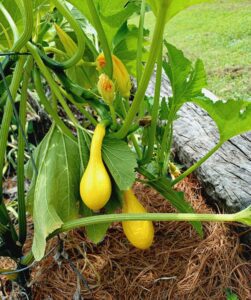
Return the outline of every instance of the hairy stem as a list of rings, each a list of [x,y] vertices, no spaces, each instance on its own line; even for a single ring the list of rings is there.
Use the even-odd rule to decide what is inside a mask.
[[[102,25],[97,11],[93,0],[86,0],[90,12],[92,17],[92,20],[94,24],[94,26],[98,34],[101,45],[102,46],[106,62],[106,64],[105,69],[109,78],[113,78],[113,66],[111,53],[109,45]]]
[[[138,39],[137,58],[137,85],[139,86],[140,81],[142,76],[142,68],[143,70],[142,61],[142,50],[144,46],[143,47],[144,31],[144,25],[145,11],[146,1],[144,0],[142,0],[141,7],[139,24],[138,35]]]
[[[76,20],[72,15],[68,9],[63,5],[61,1],[57,0],[52,0],[52,1],[55,5],[59,11],[67,20],[76,34],[78,45],[77,51],[75,53],[71,58],[67,60],[62,63],[60,63],[64,69],[66,69],[76,65],[82,58],[84,54],[85,48],[85,37],[82,30],[80,26]]]
[[[135,117],[139,110],[141,102],[144,98],[145,94],[147,88],[153,71],[156,58],[158,54],[160,45],[160,41],[162,41],[165,24],[165,20],[166,14],[168,7],[168,1],[162,0],[162,8],[159,12],[156,23],[153,37],[151,47],[149,53],[149,57],[141,79],[140,84],[136,93],[131,107],[128,113],[124,123],[118,132],[114,133],[113,136],[120,139],[124,138],[127,134],[132,124]]]
[[[155,88],[154,101],[152,111],[152,117],[151,124],[149,132],[149,138],[147,151],[145,157],[141,162],[142,164],[146,164],[150,162],[152,158],[154,149],[156,132],[158,116],[159,108],[160,92],[161,88],[162,70],[162,45],[161,45],[157,63],[157,68],[156,79]]]
[[[18,51],[24,47],[31,37],[32,36],[33,26],[33,4],[32,0],[23,0],[23,7],[24,9],[22,10],[23,14],[24,28],[24,30],[22,34],[19,39],[15,42],[11,50],[14,51]]]
[[[54,80],[50,72],[44,64],[38,53],[36,46],[28,42],[27,47],[28,49],[31,53],[40,70],[47,81],[51,89],[61,104],[69,118],[75,126],[78,126],[78,122],[69,108],[64,98],[61,93],[59,88],[57,84]]]
[[[178,177],[174,180],[173,180],[171,184],[173,186],[182,180],[194,171],[199,167],[210,157],[222,146],[223,142],[219,142],[215,147],[211,149],[208,153],[192,166],[183,173]]]
[[[59,128],[60,128],[63,133],[72,139],[74,139],[74,137],[71,131],[64,123],[60,118],[58,115],[56,110],[55,110],[47,99],[47,98],[44,92],[39,71],[36,69],[34,69],[33,74],[34,83],[39,99],[41,103],[44,107],[46,111],[50,114],[58,127]]]
[[[31,72],[33,64],[33,60],[32,57],[28,57],[26,65],[24,71],[24,77],[22,85],[20,105],[19,108],[19,114],[20,124],[18,132],[18,162],[17,167],[18,189],[18,212],[19,234],[19,241],[22,245],[25,242],[27,233],[26,216],[26,207],[25,198],[24,183],[25,179],[24,174],[24,160],[25,144],[25,140],[23,136],[24,132],[21,130],[25,128],[26,120],[26,108],[28,96],[28,86]]]

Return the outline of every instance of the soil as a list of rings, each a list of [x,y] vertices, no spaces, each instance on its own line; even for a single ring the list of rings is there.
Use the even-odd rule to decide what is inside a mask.
[[[189,223],[183,222],[155,222],[155,238],[154,245],[148,250],[144,251],[138,250],[130,245],[123,233],[121,224],[117,223],[111,226],[106,237],[102,243],[95,245],[86,239],[83,229],[76,230],[60,236],[60,244],[57,238],[49,242],[47,250],[48,256],[40,262],[35,264],[32,269],[32,280],[30,284],[33,292],[33,300],[51,299],[55,300],[72,299],[154,299],[217,300],[226,299],[226,293],[227,289],[236,294],[240,300],[246,300],[251,299],[251,263],[243,258],[243,245],[240,244],[238,235],[229,225],[217,223],[203,223],[204,238],[200,239]],[[175,211],[165,199],[149,188],[137,183],[134,188],[139,200],[152,212],[171,212]],[[178,185],[178,189],[184,191],[188,200],[193,206],[197,212],[212,213],[212,209],[207,206],[201,194],[201,189],[196,180],[190,176]],[[5,288],[9,288],[9,293],[15,300],[21,296],[17,288],[11,287],[5,281]],[[0,260],[0,267],[10,265],[10,260]],[[30,224],[30,234],[32,234],[32,224]],[[25,246],[29,249],[31,241]]]

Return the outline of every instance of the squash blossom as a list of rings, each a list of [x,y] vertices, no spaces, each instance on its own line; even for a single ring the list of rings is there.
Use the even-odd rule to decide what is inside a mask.
[[[115,87],[113,81],[104,73],[100,75],[99,78],[97,86],[99,92],[103,99],[108,105],[112,105],[113,102],[115,97]]]
[[[131,83],[130,76],[125,66],[121,60],[117,57],[114,55],[112,55],[113,67],[113,79],[115,82],[116,86],[122,97],[129,98],[130,94],[131,87]],[[98,71],[102,71],[106,64],[105,57],[103,53],[101,53],[97,58],[97,69]]]

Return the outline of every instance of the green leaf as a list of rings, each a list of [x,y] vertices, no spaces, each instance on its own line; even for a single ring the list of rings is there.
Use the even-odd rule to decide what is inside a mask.
[[[91,139],[87,132],[78,128],[77,130],[78,138],[78,143],[80,159],[80,173],[81,177],[88,164],[90,152],[89,149],[90,149]]]
[[[170,111],[167,101],[167,99],[166,98],[162,98],[160,109],[159,116],[160,120],[168,120],[169,111]]]
[[[229,289],[226,289],[226,300],[239,300],[238,296]]]
[[[157,0],[147,0],[147,1],[150,5],[153,12],[154,12],[155,16],[158,16],[159,10],[163,8],[162,7],[163,3],[169,3],[168,6],[168,10],[166,16],[166,22],[167,22],[173,17],[181,11],[193,5],[198,4],[204,2],[208,2],[208,0],[163,0],[165,1],[160,0],[156,1]]]
[[[206,85],[206,74],[204,68],[203,62],[201,60],[197,60],[194,69],[191,62],[184,56],[183,52],[165,41],[165,45],[167,49],[168,53],[168,62],[164,61],[163,66],[164,70],[168,77],[170,81],[172,89],[174,102],[176,106],[182,105],[185,102],[190,100],[191,98],[202,95],[201,91]]]
[[[162,177],[163,178],[156,178],[150,173],[144,169],[140,167],[139,172],[143,175],[148,179],[149,179],[148,184],[150,186],[156,190],[180,212],[183,213],[194,213],[194,210],[190,204],[185,200],[183,192],[178,192],[172,189],[170,180],[166,178]],[[203,237],[203,230],[201,222],[190,222],[194,228],[201,237]]]
[[[34,237],[32,249],[35,259],[39,260],[43,257],[46,245],[46,237],[55,230],[61,227],[64,222],[76,218],[77,214],[77,202],[79,198],[79,184],[80,180],[79,163],[79,154],[77,144],[67,137],[62,134],[54,125],[49,132],[37,153],[36,162],[37,160],[38,174],[33,185],[32,199],[34,230]],[[31,175],[28,170],[28,175]]]
[[[103,144],[102,153],[104,161],[110,172],[113,178],[120,190],[127,190],[132,187],[135,180],[135,170],[137,163],[135,154],[131,151],[126,142],[117,139],[105,138]]]
[[[113,41],[114,47],[113,52],[116,56],[120,58],[126,66],[130,74],[136,76],[136,63],[137,59],[138,37],[138,29],[136,26],[132,25],[128,26],[126,21],[117,33]],[[142,63],[146,61],[147,61],[148,54],[149,54],[143,46],[142,61]],[[148,35],[148,31],[144,31],[144,36]],[[146,42],[145,40],[144,46],[146,46]]]
[[[219,130],[220,136],[221,141],[224,142],[237,135],[247,132],[251,130],[251,102],[243,100],[227,100],[229,101],[222,100],[214,101],[210,99],[204,97],[200,97],[192,100],[193,102],[197,104],[208,112],[211,117],[215,122]]]
[[[108,41],[109,45],[112,46],[112,41],[117,32],[122,25],[134,12],[138,11],[139,7],[132,2],[128,2],[128,0],[95,0],[96,7]],[[89,11],[88,6],[86,2],[81,0],[68,0],[73,5],[93,24],[92,18]]]

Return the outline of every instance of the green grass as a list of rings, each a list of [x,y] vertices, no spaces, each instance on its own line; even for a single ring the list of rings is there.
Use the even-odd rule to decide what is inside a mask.
[[[168,41],[184,51],[185,55],[189,58],[193,60],[200,58],[204,61],[208,77],[208,88],[217,95],[224,98],[239,98],[246,99],[251,98],[251,0],[215,0],[214,2],[201,4],[190,8],[180,13],[171,20],[167,25],[165,33],[165,37]],[[146,19],[146,25],[152,29],[155,21],[152,14],[147,14]]]

